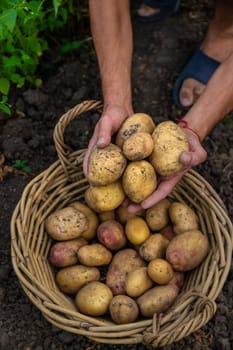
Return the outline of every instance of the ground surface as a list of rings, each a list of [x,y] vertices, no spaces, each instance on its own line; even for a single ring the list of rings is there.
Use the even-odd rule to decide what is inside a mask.
[[[27,89],[16,93],[12,98],[16,111],[13,118],[1,122],[0,135],[0,149],[6,157],[6,164],[10,165],[15,159],[25,159],[31,167],[33,174],[28,177],[9,173],[0,184],[0,201],[1,205],[0,216],[1,223],[0,238],[0,301],[1,305],[0,320],[0,350],[43,350],[103,349],[140,349],[145,350],[150,347],[142,345],[131,346],[96,345],[84,337],[62,331],[48,323],[38,310],[26,297],[18,281],[11,264],[10,243],[11,245],[10,226],[11,216],[26,184],[55,161],[57,156],[52,137],[54,128],[61,115],[76,104],[89,99],[101,99],[101,92],[95,53],[88,46],[87,50],[82,50],[62,63],[49,74],[40,89]],[[197,1],[182,2],[179,13],[157,25],[142,24],[134,22],[135,45],[133,75],[134,85],[134,103],[135,111],[149,112],[156,121],[175,117],[179,112],[174,106],[171,100],[172,85],[180,69],[194,48],[201,42],[212,10],[211,4],[207,0]],[[204,143],[209,155],[208,160],[197,169],[214,188],[223,199],[231,219],[233,219],[232,191],[233,187],[233,121],[228,118],[215,128]],[[165,347],[164,350],[197,349],[211,349],[228,350],[233,349],[233,268],[232,266],[223,290],[218,299],[218,310],[213,319],[200,331],[170,346]],[[74,149],[85,148],[99,114],[95,114],[90,117],[82,118],[67,131],[67,143]]]

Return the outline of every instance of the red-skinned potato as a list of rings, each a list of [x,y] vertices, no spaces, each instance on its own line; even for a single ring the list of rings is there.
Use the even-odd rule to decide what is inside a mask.
[[[97,235],[99,242],[109,249],[114,251],[122,248],[126,245],[127,241],[124,231],[123,227],[120,223],[115,220],[107,220],[99,225],[97,231]]]
[[[53,245],[50,250],[49,260],[52,265],[58,267],[64,267],[73,265],[77,263],[78,261],[77,252],[81,246],[85,245],[88,243],[87,242],[84,238],[80,237],[79,238],[63,242],[58,242]]]

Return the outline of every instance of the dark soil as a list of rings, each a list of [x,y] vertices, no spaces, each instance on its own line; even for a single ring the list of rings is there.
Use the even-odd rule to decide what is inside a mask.
[[[51,57],[51,66],[47,63],[51,70],[47,70],[43,85],[38,89],[30,88],[12,93],[11,102],[15,111],[13,117],[1,121],[0,142],[0,150],[6,157],[6,165],[10,165],[17,159],[26,160],[32,169],[32,174],[28,176],[10,173],[0,183],[1,223],[0,246],[0,301],[1,305],[0,320],[0,350],[38,350],[109,349],[149,349],[149,346],[139,345],[131,346],[95,345],[87,338],[66,332],[51,325],[25,295],[11,265],[10,243],[11,245],[10,224],[13,211],[26,185],[37,174],[43,171],[57,159],[57,155],[53,140],[53,130],[59,118],[69,109],[82,101],[92,99],[101,100],[101,89],[95,53],[91,43],[55,65]],[[205,33],[213,8],[208,0],[195,1],[181,2],[180,10],[176,15],[156,25],[133,22],[135,43],[133,73],[133,95],[135,111],[148,112],[157,122],[170,118],[174,118],[181,113],[173,104],[171,97],[173,83],[182,66],[187,60],[193,49],[199,45]],[[208,152],[208,160],[196,169],[213,187],[221,197],[228,211],[229,217],[233,218],[232,192],[233,188],[233,124],[232,117],[228,117],[218,125],[204,141],[204,146]],[[232,266],[223,290],[217,300],[217,312],[211,321],[199,331],[183,339],[177,343],[164,348],[165,350],[196,349],[210,349],[229,350],[233,348],[233,268]],[[68,127],[66,133],[66,143],[75,150],[85,148],[99,115],[97,112],[72,122],[72,127]]]

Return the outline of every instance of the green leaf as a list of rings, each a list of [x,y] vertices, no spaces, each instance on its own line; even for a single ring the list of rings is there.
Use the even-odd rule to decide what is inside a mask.
[[[11,81],[16,84],[17,84],[17,87],[22,87],[24,84],[25,80],[22,76],[17,73],[12,73],[11,76]]]
[[[11,110],[8,105],[6,105],[0,102],[0,109],[4,112],[9,115],[11,115]]]
[[[57,0],[53,0],[53,4],[55,16],[56,18],[58,11],[58,5],[59,7],[58,2]]]
[[[10,87],[10,83],[8,79],[4,78],[0,78],[0,92],[6,95],[8,94]]]
[[[0,18],[0,22],[5,24],[9,30],[11,32],[12,32],[15,26],[16,22],[17,15],[17,11],[13,9],[7,9],[9,10],[5,10],[2,12],[2,16]]]
[[[82,44],[82,42],[80,41],[71,41],[73,42],[69,42],[63,45],[61,48],[62,53],[65,53],[74,49],[80,48]]]

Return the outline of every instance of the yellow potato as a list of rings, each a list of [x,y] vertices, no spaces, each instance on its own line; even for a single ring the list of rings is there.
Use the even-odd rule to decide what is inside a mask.
[[[123,188],[126,194],[131,201],[135,203],[139,203],[141,202],[153,193],[157,186],[157,177],[153,167],[149,162],[145,160],[140,160],[142,161],[137,161],[129,163],[125,170],[122,178],[122,182]]]
[[[166,250],[168,246],[169,242],[169,240],[159,233],[154,233],[156,234],[151,234],[148,238],[144,243],[140,245],[139,249],[139,253],[142,258],[146,261],[148,262],[154,259],[159,258],[164,258],[166,253]]]
[[[78,251],[77,253],[78,259],[80,263],[86,266],[95,266],[95,267],[99,266],[108,265],[110,262],[112,258],[112,254],[106,247],[99,243],[93,243],[81,247]]]
[[[170,283],[170,281],[172,278],[174,274],[173,269],[170,263],[164,259],[158,258],[151,261],[150,261],[147,268],[149,277],[155,282],[160,285],[164,285]]]
[[[95,186],[101,186],[110,184],[118,180],[121,176],[126,166],[127,161],[121,150],[118,146],[111,143],[104,148],[97,148],[95,145],[92,149],[88,161],[87,174],[87,178],[90,183]]]
[[[94,281],[89,283],[79,290],[75,298],[75,303],[79,311],[80,312],[86,315],[93,316],[101,316],[107,313],[109,309],[109,305],[113,297],[112,293],[108,286],[101,282],[97,281]]]
[[[159,231],[166,227],[168,225],[169,221],[168,208],[170,207],[171,203],[168,199],[164,199],[157,203],[148,209],[146,210],[145,219],[148,225],[152,231]]]
[[[117,208],[123,202],[125,198],[125,194],[120,180],[117,181],[111,184],[103,186],[90,186],[85,192],[85,200],[88,206],[97,212],[101,212],[113,210]]]
[[[139,309],[137,304],[135,300],[126,295],[117,295],[115,296],[114,296],[110,303],[109,307],[109,311],[112,319],[116,324],[124,324],[134,322],[137,318],[139,314]]]
[[[92,281],[96,281],[100,279],[100,271],[95,267],[89,267],[81,265],[73,265],[75,266],[71,266],[60,269],[57,273],[55,277],[56,282],[58,286],[61,291],[67,294],[74,294],[78,292],[78,290],[88,283]]]
[[[149,276],[147,271],[147,267],[142,267],[134,270],[130,272],[126,275],[125,283],[125,287],[126,293],[129,296],[134,298],[139,296],[149,289],[155,284]]]
[[[167,248],[166,253],[166,259],[172,266],[174,270],[183,272],[191,270],[199,266],[209,252],[209,243],[206,237],[201,231],[197,230],[191,230],[193,231],[188,231],[180,234],[174,237],[170,242]]]
[[[89,241],[90,240],[95,236],[97,227],[98,227],[99,221],[97,214],[90,208],[86,205],[78,201],[71,203],[70,206],[83,213],[88,219],[88,228],[82,233],[82,237]]]
[[[150,235],[150,230],[146,222],[143,218],[136,216],[134,216],[127,221],[125,227],[125,233],[129,241],[130,242],[135,245],[139,245],[145,242],[145,241]]]
[[[55,240],[60,241],[70,240],[71,239],[80,237],[83,233],[88,227],[88,219],[82,212],[71,207],[67,207],[55,211],[49,215],[45,222],[45,226],[46,230],[51,237]]]
[[[167,284],[169,285],[160,286],[156,286],[147,291],[137,299],[137,303],[141,312],[141,314],[145,317],[152,317],[154,313],[155,314],[158,314],[166,311],[173,304],[177,297],[179,291],[178,287],[174,284]]]
[[[199,225],[198,224],[198,218],[194,211],[186,204],[181,202],[173,202],[169,209],[169,215],[173,225],[173,230],[175,234],[179,234],[185,232],[198,229]]]
[[[157,125],[152,135],[154,142],[154,148],[152,153],[149,158],[151,163],[154,167],[157,173],[162,176],[169,176],[173,175],[182,170],[184,166],[179,160],[180,154],[184,151],[189,151],[189,145],[187,136],[181,127],[180,127],[175,123],[171,121],[164,121]]]
[[[81,246],[86,245],[87,245],[87,241],[82,237],[62,242],[58,242],[54,244],[53,245],[50,250],[49,259],[50,263],[54,266],[59,267],[64,267],[73,265],[77,263],[78,261],[77,252]]]
[[[121,126],[116,136],[116,140],[115,143],[120,147],[122,147],[124,142],[128,138],[133,134],[137,132],[147,132],[151,134],[152,134],[153,130],[154,130],[155,126],[153,119],[148,114],[142,113],[135,113],[126,119]]]
[[[125,289],[125,280],[126,276],[129,272],[134,270],[140,267],[146,266],[146,264],[143,260],[135,250],[131,248],[127,248],[120,250],[114,255],[110,265],[107,271],[106,278],[106,283],[112,291],[114,295],[122,294],[126,294]]]
[[[123,153],[125,157],[129,160],[134,161],[141,160],[146,158],[149,157],[153,150],[154,146],[154,142],[152,137],[150,133],[144,132],[137,132],[129,137],[124,143],[123,146]]]

